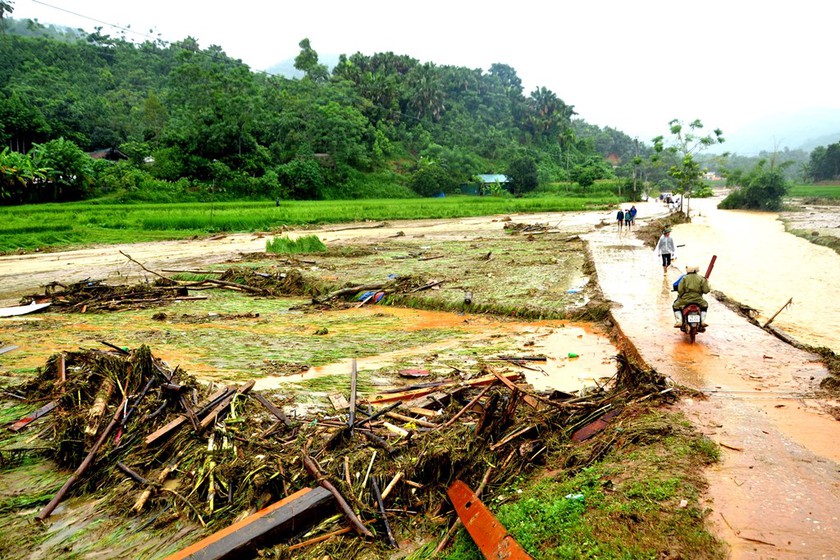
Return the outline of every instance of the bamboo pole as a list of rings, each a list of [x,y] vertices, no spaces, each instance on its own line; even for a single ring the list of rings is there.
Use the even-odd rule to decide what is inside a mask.
[[[97,453],[113,429],[118,424],[126,403],[125,397],[122,402],[117,408],[115,413],[111,421],[103,431],[99,438],[87,456],[54,497],[40,513],[35,518],[43,522],[49,516],[63,499],[66,493],[71,487],[85,472],[91,464]]]
[[[793,304],[792,297],[764,324],[762,328],[766,329],[775,318],[785,309],[789,306]]]

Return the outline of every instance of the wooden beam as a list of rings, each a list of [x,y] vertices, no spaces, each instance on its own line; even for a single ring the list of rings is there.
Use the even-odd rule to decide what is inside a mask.
[[[495,382],[497,378],[504,379],[509,382],[521,379],[524,376],[519,372],[509,372],[509,373],[484,376],[466,381],[455,381],[449,382],[433,387],[411,391],[391,394],[367,401],[369,404],[377,404],[399,400],[408,400],[434,393],[447,388],[473,387],[491,384]]]
[[[281,421],[288,427],[293,427],[292,423],[284,413],[284,412],[272,403],[265,397],[259,393],[254,393],[254,397],[267,409],[277,418]]]
[[[209,425],[215,421],[216,417],[224,411],[236,395],[241,394],[246,394],[254,385],[256,381],[252,380],[239,386],[236,390],[221,400],[215,408],[208,413],[206,417],[201,420],[198,431],[200,432],[206,429]]]
[[[334,509],[335,502],[331,493],[324,488],[318,487],[313,489],[305,488],[201,540],[169,556],[164,560],[223,560],[253,557],[254,551],[258,548],[304,531],[326,516],[327,510]]]
[[[8,428],[10,431],[17,432],[29,426],[32,422],[45,415],[55,408],[57,405],[57,401],[53,401],[48,403],[32,413],[14,423]]]

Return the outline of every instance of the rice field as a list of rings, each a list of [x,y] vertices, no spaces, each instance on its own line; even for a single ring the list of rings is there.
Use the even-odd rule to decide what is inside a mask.
[[[203,203],[139,204],[99,204],[94,201],[74,203],[0,207],[0,253],[75,247],[94,244],[111,244],[185,238],[219,232],[273,231],[283,227],[362,221],[366,220],[439,219],[511,213],[528,213],[587,210],[605,208],[619,200],[611,196],[598,196],[590,198],[552,196],[528,198],[479,197],[458,196],[438,199],[392,199],[344,201],[283,201]]]

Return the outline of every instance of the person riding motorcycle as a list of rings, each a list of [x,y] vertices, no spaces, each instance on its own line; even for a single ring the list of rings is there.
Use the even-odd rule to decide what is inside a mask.
[[[706,327],[706,316],[708,304],[702,295],[710,292],[710,287],[707,279],[703,276],[699,275],[699,267],[695,265],[687,267],[685,275],[681,278],[677,287],[678,297],[673,304],[673,308],[675,320],[675,328],[681,327],[683,319],[682,314],[682,310],[686,305],[693,304],[699,305],[701,309],[701,326]]]

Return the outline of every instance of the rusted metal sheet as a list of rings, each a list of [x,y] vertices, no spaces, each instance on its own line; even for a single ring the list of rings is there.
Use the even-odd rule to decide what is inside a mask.
[[[290,537],[307,529],[324,517],[327,510],[334,510],[335,505],[332,494],[323,488],[317,487],[313,489],[305,488],[272,505],[249,516],[241,521],[227,527],[178,552],[169,556],[164,560],[218,560],[254,558],[256,549],[276,541],[284,536]]]
[[[486,559],[491,560],[523,560],[532,558],[514,539],[505,528],[467,485],[460,480],[456,480],[447,490],[449,497],[452,502],[459,517],[475,543]]]
[[[57,403],[54,401],[48,403],[32,413],[9,426],[9,430],[15,432],[19,431],[27,427],[32,422],[43,416],[51,411],[56,407]]]
[[[601,417],[577,430],[573,433],[571,439],[575,442],[581,442],[590,438],[608,426],[611,420],[617,416],[621,411],[622,409],[618,408],[608,412]]]

